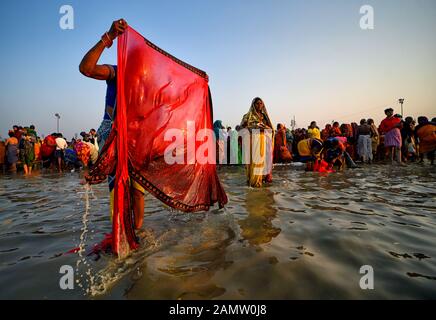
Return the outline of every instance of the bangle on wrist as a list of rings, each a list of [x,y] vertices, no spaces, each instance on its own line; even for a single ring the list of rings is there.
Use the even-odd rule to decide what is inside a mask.
[[[106,32],[102,35],[101,40],[102,41],[106,48],[110,48],[112,46],[113,42],[113,41],[109,36],[107,32]]]

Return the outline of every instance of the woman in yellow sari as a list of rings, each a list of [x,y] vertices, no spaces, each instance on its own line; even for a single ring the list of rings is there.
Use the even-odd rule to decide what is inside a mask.
[[[250,153],[246,166],[248,185],[252,187],[261,187],[264,182],[268,183],[272,182],[273,138],[273,127],[263,102],[261,98],[257,97],[253,99],[253,100],[248,113],[244,115],[240,127],[248,129],[250,136],[250,148],[243,146]]]

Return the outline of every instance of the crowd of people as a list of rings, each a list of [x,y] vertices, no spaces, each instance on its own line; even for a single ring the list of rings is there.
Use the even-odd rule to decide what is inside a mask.
[[[255,98],[248,113],[244,117],[241,124],[234,128],[224,127],[221,120],[214,121],[214,129],[216,140],[217,164],[247,164],[247,179],[250,186],[257,187],[272,180],[272,174],[253,175],[255,168],[262,168],[265,164],[249,160],[244,162],[242,158],[242,138],[239,132],[243,129],[260,129],[260,136],[256,139],[251,138],[251,148],[257,149],[250,152],[263,152],[266,148],[266,137],[263,131],[269,128],[273,133],[272,137],[271,160],[274,163],[305,162],[307,171],[326,171],[341,170],[347,167],[354,168],[361,164],[369,164],[382,161],[400,165],[410,162],[423,162],[425,156],[434,164],[436,145],[436,118],[430,120],[424,116],[418,117],[417,121],[411,117],[401,118],[391,107],[385,110],[386,118],[377,126],[373,119],[361,119],[359,123],[341,124],[334,122],[320,129],[313,120],[307,128],[290,129],[280,122],[274,129],[261,98]],[[53,133],[42,139],[38,136],[34,125],[23,127],[15,125],[8,133],[9,138],[0,142],[0,164],[5,165],[8,171],[16,173],[18,164],[22,167],[25,175],[31,174],[34,166],[54,169],[60,171],[91,167],[97,160],[100,149],[96,130],[92,129],[87,132],[81,132],[80,138],[74,138],[67,142],[61,133]]]
[[[410,162],[423,162],[426,155],[433,166],[436,149],[436,117],[431,120],[424,116],[418,117],[417,121],[411,117],[404,118],[391,108],[385,109],[385,117],[377,127],[373,119],[361,119],[359,123],[340,124],[336,122],[327,125],[321,130],[313,120],[307,128],[288,129],[284,124],[278,123],[274,131],[263,101],[259,98],[254,98],[249,111],[244,117],[241,123],[233,129],[229,127],[225,128],[220,120],[215,121],[214,125],[215,135],[217,142],[217,164],[247,164],[247,179],[249,186],[258,187],[272,179],[271,172],[253,177],[254,168],[265,166],[265,163],[253,163],[251,158],[245,163],[242,156],[242,138],[240,133],[242,129],[259,129],[261,134],[251,138],[251,152],[267,152],[268,137],[263,133],[268,129],[273,132],[271,139],[273,146],[270,151],[273,163],[286,163],[294,161],[306,163],[306,171],[312,171],[331,172],[335,170],[342,170],[346,167],[355,168],[361,165],[376,162],[386,162],[403,166]]]
[[[68,142],[61,133],[53,133],[42,139],[38,136],[34,125],[25,127],[14,125],[12,130],[9,130],[8,134],[9,138],[4,141],[0,141],[0,165],[4,167],[7,171],[12,173],[17,172],[17,169],[22,167],[25,175],[31,175],[33,167],[39,167],[50,168],[61,172],[66,169],[70,170],[82,167],[86,168],[91,166],[97,161],[99,148],[98,144],[96,131],[92,129],[88,132],[83,132],[80,134],[81,138],[73,138]]]

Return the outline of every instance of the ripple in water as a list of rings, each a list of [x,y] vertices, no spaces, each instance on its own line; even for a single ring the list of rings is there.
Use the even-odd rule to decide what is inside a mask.
[[[274,183],[269,187],[258,190],[245,187],[244,167],[220,168],[219,174],[229,197],[229,205],[224,209],[198,214],[182,214],[168,209],[151,196],[147,196],[141,248],[120,261],[106,254],[87,257],[84,253],[111,231],[107,185],[101,184],[85,190],[80,184],[80,173],[34,175],[30,177],[0,176],[0,286],[8,289],[0,291],[0,298],[111,299],[319,299],[357,299],[434,298],[436,291],[436,254],[434,229],[436,225],[436,173],[434,167],[413,164],[403,168],[378,165],[327,175],[308,173],[296,166],[279,166],[274,169]],[[67,291],[59,289],[60,267],[67,264],[75,267],[76,286],[74,290]],[[375,290],[363,291],[359,287],[361,265],[372,265],[375,273]],[[76,246],[80,248],[79,254],[64,254]]]

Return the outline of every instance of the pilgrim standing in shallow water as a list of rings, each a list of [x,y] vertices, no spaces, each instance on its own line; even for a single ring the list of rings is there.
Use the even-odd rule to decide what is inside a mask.
[[[6,157],[8,165],[8,171],[15,173],[17,170],[16,163],[18,162],[19,158],[18,159],[19,151],[19,142],[17,138],[15,136],[14,131],[9,131],[9,137],[6,141],[5,143],[6,151]]]
[[[278,124],[277,127],[277,131],[275,135],[273,157],[274,163],[287,163],[291,162],[292,158],[292,156],[287,146],[286,129],[284,125],[282,124]]]
[[[81,73],[87,77],[98,80],[105,80],[107,85],[106,94],[104,116],[96,135],[98,138],[98,145],[103,148],[105,142],[109,137],[115,117],[116,110],[117,88],[117,65],[97,64],[105,48],[110,48],[114,40],[119,36],[124,33],[128,26],[124,18],[113,22],[108,32],[105,32],[95,46],[90,49],[85,55],[82,60],[79,68]],[[143,223],[144,209],[144,197],[145,189],[132,179],[130,192],[133,200],[133,209],[135,220],[135,229],[140,229]],[[111,217],[113,213],[113,201],[115,182],[115,174],[108,177],[111,202]],[[84,160],[89,159],[88,154]]]
[[[357,152],[359,156],[363,163],[367,163],[365,162],[371,163],[373,159],[372,146],[371,133],[372,129],[370,125],[367,123],[366,119],[362,119],[360,122],[360,126],[358,126],[357,133],[358,138],[357,139]]]
[[[377,153],[378,147],[380,143],[380,135],[376,126],[373,119],[369,119],[368,118],[367,123],[371,128],[371,145],[373,156],[373,160],[377,160]]]
[[[426,154],[432,165],[434,164],[435,155],[436,151],[436,122],[429,122],[427,117],[421,116],[418,119],[418,125],[415,129],[415,134],[419,141],[419,151],[421,155],[421,161],[422,163]]]
[[[213,125],[214,126],[214,130],[216,142],[216,163],[219,164],[224,164],[226,155],[226,151],[225,148],[226,144],[225,142],[227,138],[226,131],[225,133],[224,127],[221,120],[216,120]]]
[[[273,127],[263,102],[261,98],[257,97],[253,99],[253,100],[248,113],[244,115],[240,127],[248,129],[250,136],[250,145],[251,149],[246,145],[243,146],[247,160],[246,171],[248,185],[252,187],[262,187],[264,182],[271,183],[272,181],[273,139]]]
[[[390,155],[390,159],[393,165],[394,161],[394,154],[399,165],[404,165],[401,159],[401,153],[402,141],[400,129],[401,129],[401,119],[394,116],[394,111],[391,107],[385,110],[386,117],[381,123],[379,129],[380,133],[384,136],[384,145]]]

